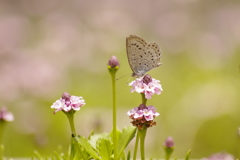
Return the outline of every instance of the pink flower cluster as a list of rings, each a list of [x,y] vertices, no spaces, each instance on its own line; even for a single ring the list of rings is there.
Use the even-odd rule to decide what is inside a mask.
[[[145,98],[147,99],[151,99],[152,95],[157,94],[161,94],[163,90],[161,84],[159,83],[160,81],[150,77],[151,76],[147,75],[146,76],[139,78],[133,81],[128,85],[131,86],[132,86],[131,91],[132,92],[136,91],[136,92],[140,93],[144,93],[145,94]]]
[[[59,111],[64,110],[62,111],[69,112],[70,110],[74,110],[77,111],[81,109],[79,108],[85,105],[85,100],[81,98],[83,97],[73,96],[72,94],[72,96],[65,92],[62,97],[62,98],[58,99],[60,100],[55,101],[51,107],[51,108],[56,109],[54,112],[54,114]]]
[[[13,121],[14,119],[14,117],[12,113],[8,111],[6,107],[4,107],[0,109],[0,120],[7,121]]]
[[[149,121],[154,120],[155,117],[160,115],[159,113],[155,111],[157,109],[153,106],[150,106],[142,108],[141,109],[141,104],[140,107],[136,107],[132,109],[127,112],[128,116],[129,116],[134,119],[145,118],[146,121]]]
[[[133,121],[131,123],[139,129],[143,129],[144,127],[148,128],[154,126],[152,125],[156,125],[156,122],[154,122],[154,118],[159,115],[160,115],[159,113],[155,111],[157,109],[153,106],[148,106],[148,107],[143,104],[142,104],[138,107],[136,107],[128,111],[127,113],[129,116]]]

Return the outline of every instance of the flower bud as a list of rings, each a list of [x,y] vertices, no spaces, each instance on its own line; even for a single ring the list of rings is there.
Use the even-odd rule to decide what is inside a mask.
[[[172,137],[168,137],[163,144],[165,147],[170,148],[174,147],[174,141]]]
[[[174,141],[172,137],[168,137],[163,144],[163,148],[165,152],[165,159],[168,160],[170,159],[171,155],[174,150]]]
[[[146,108],[147,110],[147,106],[144,104],[140,104],[138,108],[141,110],[145,109]]]
[[[109,67],[110,65],[110,68],[113,68],[121,66],[120,65],[120,64],[116,56],[112,56],[109,61],[108,64]]]
[[[143,83],[147,84],[148,85],[151,81],[152,83],[152,77],[148,74],[144,76],[143,79]]]
[[[69,101],[71,97],[71,95],[69,93],[65,92],[64,92],[62,96],[62,99],[66,100],[64,101]]]

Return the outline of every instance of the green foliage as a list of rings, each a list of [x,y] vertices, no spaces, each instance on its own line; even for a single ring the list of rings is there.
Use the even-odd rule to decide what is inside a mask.
[[[129,143],[134,137],[136,133],[136,127],[130,126],[128,127],[126,127],[124,128],[119,136],[119,137],[116,154],[117,158],[118,159],[121,153],[122,153]]]
[[[185,160],[189,160],[190,155],[191,151],[192,150],[189,150],[186,155]]]
[[[91,132],[88,138],[86,138],[82,136],[72,137],[71,146],[68,154],[60,153],[56,151],[55,150],[54,154],[47,157],[42,156],[39,152],[35,151],[34,150],[34,155],[32,159],[45,160],[45,159],[60,160],[88,160],[92,159],[99,160],[112,160],[114,156],[114,151],[112,139],[112,131],[110,134],[106,133],[98,135],[94,135],[94,132]],[[124,150],[132,139],[134,138],[136,132],[136,128],[132,126],[128,126],[130,127],[125,127],[122,131],[118,130],[117,131],[117,150],[115,156],[116,156],[118,160],[126,160],[124,159],[130,160],[130,150],[128,153],[126,158],[126,156]]]
[[[130,150],[129,152],[128,150],[127,160],[130,160],[131,154]]]
[[[99,152],[99,154],[102,159],[103,160],[107,160],[111,159],[113,148],[113,146],[110,140],[108,139],[103,138],[99,138],[97,142],[97,149]]]
[[[80,156],[83,157],[84,160],[86,160],[88,156],[86,153],[87,153],[93,158],[97,160],[102,158],[99,156],[91,145],[89,141],[89,140],[84,137],[80,136],[77,137],[75,137],[75,140],[78,144],[77,148],[78,148],[79,153],[84,153]],[[87,152],[82,152],[84,150]]]

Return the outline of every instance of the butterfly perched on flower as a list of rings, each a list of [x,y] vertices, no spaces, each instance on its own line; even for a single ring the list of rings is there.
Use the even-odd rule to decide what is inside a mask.
[[[134,35],[130,35],[130,36],[126,38],[126,48],[129,64],[132,70],[133,71],[132,76],[137,78],[145,75],[145,73],[161,65],[160,61],[161,55],[161,50],[158,44],[154,42],[147,43],[144,39],[138,36]]]

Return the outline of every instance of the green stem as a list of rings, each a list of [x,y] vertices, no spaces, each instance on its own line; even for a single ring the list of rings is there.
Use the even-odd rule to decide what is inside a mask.
[[[75,111],[73,110],[72,110],[68,112],[63,112],[67,115],[70,125],[72,134],[75,138],[76,135],[76,132],[74,122],[74,115]]]
[[[0,120],[0,145],[2,142],[2,140],[4,128],[6,122],[4,120]]]
[[[74,137],[76,136],[76,132],[74,122],[74,115],[75,111],[73,110],[72,110],[68,112],[63,112],[67,115],[69,122],[70,126],[72,135],[71,140],[71,144],[70,155],[70,159],[73,159],[75,155],[75,151],[77,146],[76,145],[74,141]]]
[[[134,151],[133,160],[136,160],[137,154],[138,145],[139,141],[139,132],[137,132],[137,135],[135,144]]]
[[[141,160],[145,160],[145,140],[147,129],[145,126],[142,130],[138,129],[139,134],[140,138],[140,146]]]
[[[169,160],[171,155],[172,154],[168,154],[167,152],[165,159],[165,160]]]
[[[145,98],[145,94],[143,93],[141,93],[142,101],[142,105],[143,103],[146,107],[147,99]]]
[[[0,160],[3,160],[3,157],[4,147],[0,142]]]
[[[112,91],[113,107],[113,136],[114,152],[114,160],[115,160],[118,158],[116,157],[117,153],[116,155],[117,147],[116,132],[117,128],[116,130],[116,122],[117,124],[116,119],[116,82],[115,73],[117,72],[109,72],[111,73],[112,83]]]

